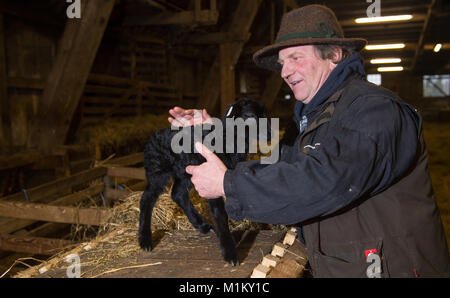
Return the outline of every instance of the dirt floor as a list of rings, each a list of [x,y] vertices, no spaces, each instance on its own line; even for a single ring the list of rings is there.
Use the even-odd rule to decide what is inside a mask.
[[[447,239],[447,242],[450,243],[450,123],[436,123],[426,122],[424,125],[424,134],[425,140],[429,153],[429,170],[437,203],[439,208]]]

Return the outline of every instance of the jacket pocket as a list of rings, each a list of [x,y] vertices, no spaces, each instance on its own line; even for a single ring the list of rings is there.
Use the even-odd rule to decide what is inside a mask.
[[[353,241],[346,243],[332,244],[328,244],[320,251],[317,250],[313,252],[313,272],[315,277],[333,277],[362,278],[373,277],[378,273],[378,277],[390,277],[387,270],[386,261],[383,255],[382,239],[375,239],[366,241]]]

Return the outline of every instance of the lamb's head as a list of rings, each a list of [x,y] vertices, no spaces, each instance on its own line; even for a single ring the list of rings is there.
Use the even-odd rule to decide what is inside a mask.
[[[271,136],[271,128],[267,116],[266,109],[262,102],[251,98],[241,98],[234,102],[227,110],[227,111],[223,117],[223,123],[227,125],[235,125],[235,132],[239,132],[241,126],[243,126],[245,130],[245,140],[247,144],[252,140],[270,140]]]

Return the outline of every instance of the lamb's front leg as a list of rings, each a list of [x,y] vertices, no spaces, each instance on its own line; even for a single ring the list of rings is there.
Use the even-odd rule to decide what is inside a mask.
[[[205,234],[212,230],[212,226],[200,215],[192,204],[190,200],[189,194],[190,186],[190,181],[188,177],[185,179],[176,178],[173,185],[172,190],[172,200],[176,202],[183,210],[186,215],[193,226],[198,229],[201,233]]]
[[[230,263],[234,266],[239,264],[239,257],[237,251],[235,242],[231,233],[229,229],[228,220],[228,216],[226,212],[224,202],[222,198],[218,198],[216,199],[207,199],[214,219],[216,224],[216,229],[215,227],[216,235],[218,236],[222,253],[224,260]]]

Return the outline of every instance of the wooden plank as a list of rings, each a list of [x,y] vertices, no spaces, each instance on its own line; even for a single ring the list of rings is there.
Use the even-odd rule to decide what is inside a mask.
[[[261,264],[259,264],[253,271],[251,276],[249,277],[254,278],[264,278],[268,275],[271,270],[271,268]]]
[[[109,176],[118,177],[129,178],[133,179],[146,180],[145,171],[146,170],[142,167],[143,168],[122,167],[108,167],[107,170],[107,175]]]
[[[238,7],[234,13],[230,26],[231,30],[228,32],[233,36],[248,36],[251,25],[252,25],[260,4],[262,0],[247,0],[245,1],[239,1]],[[220,93],[220,54],[214,61],[209,71],[201,94],[197,104],[197,108],[205,108],[211,112],[216,106]],[[245,43],[244,41],[232,43],[231,51],[231,65],[235,65],[237,62],[240,56]]]
[[[0,156],[0,170],[12,169],[13,168],[29,165],[36,162],[42,158],[42,154],[35,150],[29,150],[31,151],[22,152],[10,155],[4,156]]]
[[[56,206],[61,205],[66,205],[75,204],[80,202],[90,197],[94,196],[98,194],[104,190],[104,185],[103,183],[95,185],[88,188],[79,192],[62,197],[56,200],[51,202],[51,204]],[[8,219],[0,224],[0,233],[5,233],[9,234],[24,228],[34,223],[34,220],[24,219]]]
[[[50,196],[55,196],[59,194],[64,195],[67,189],[84,183],[92,181],[94,179],[104,176],[106,173],[106,168],[101,167],[97,167],[92,169],[86,170],[68,177],[61,178],[56,180],[27,190],[27,194],[31,202],[40,200],[45,197]],[[24,201],[25,199],[24,193],[20,192],[0,198],[0,200],[5,200],[9,201],[14,200],[19,200]]]
[[[0,202],[0,216],[9,218],[30,219],[40,221],[62,223],[83,224],[97,226],[105,223],[106,220],[110,215],[112,211],[100,208],[82,208],[59,206],[53,206],[44,204],[13,202]]]
[[[419,59],[422,54],[426,35],[429,30],[431,21],[432,13],[434,7],[436,2],[436,0],[431,0],[431,2],[428,8],[427,13],[422,29],[416,49],[415,53],[411,67],[412,72],[416,71],[416,67]]]
[[[4,18],[2,13],[0,13],[0,108],[0,151],[9,151],[9,149],[12,144],[12,136],[10,111],[10,107],[8,95],[7,76],[7,63],[5,47],[5,41]]]
[[[160,25],[191,25],[195,24],[208,25],[213,25],[217,23],[218,17],[218,12],[210,10],[200,10],[197,14],[193,11],[184,11],[176,13],[164,12],[160,14],[155,15],[150,18],[147,16],[127,16],[123,22],[123,26],[137,26]]]
[[[76,204],[82,201],[97,195],[101,193],[105,188],[105,187],[104,183],[101,183],[94,185],[87,188],[78,192],[64,196],[56,200],[51,202],[52,205],[71,205]]]
[[[220,111],[221,115],[224,115],[226,111],[228,106],[232,104],[235,100],[235,81],[234,64],[232,64],[231,49],[231,43],[224,43],[220,45],[220,81],[221,79],[220,88],[220,94],[221,92],[220,100],[220,104],[221,108]]]
[[[81,19],[68,19],[52,69],[48,77],[47,83],[40,101],[38,112],[33,120],[27,144],[29,148],[38,148],[48,153],[57,145],[63,145],[74,113],[79,103],[87,79],[114,5],[115,0],[98,0],[96,1],[87,1],[83,7]]]
[[[117,277],[190,278],[245,278],[249,277],[253,269],[259,262],[262,255],[269,253],[274,243],[283,237],[284,232],[268,230],[260,231],[237,231],[233,233],[237,244],[238,253],[240,257],[240,265],[234,267],[222,260],[221,251],[215,233],[201,234],[197,231],[188,231],[176,230],[165,233],[151,252],[140,251],[135,255],[116,259],[114,263],[91,266],[87,260],[99,254],[95,250],[85,251],[80,255],[82,263],[87,262],[82,268],[83,277],[99,276],[112,278]],[[36,276],[43,277],[66,277],[65,264],[54,266],[47,272]],[[102,274],[110,268],[122,268],[131,266],[143,266]],[[122,245],[122,243],[114,244],[114,238],[109,238],[111,249],[115,249],[115,245]],[[82,250],[81,246],[73,250],[78,253]],[[35,268],[27,271],[36,273]],[[51,263],[56,259],[52,259],[47,263]],[[144,266],[147,264],[155,264],[151,266]]]
[[[114,201],[122,199],[130,194],[130,192],[125,190],[120,190],[109,187],[108,186],[105,190],[105,197],[109,204],[110,201]]]
[[[278,72],[272,72],[266,82],[264,90],[261,97],[261,101],[263,102],[266,107],[268,111],[271,111],[276,100],[278,94],[283,83],[283,80]]]
[[[122,157],[115,158],[110,160],[105,163],[104,162],[104,166],[129,166],[134,165],[138,163],[142,163],[143,162],[144,154],[143,152],[139,152]]]
[[[56,253],[60,250],[66,247],[71,246],[76,243],[71,241],[66,240],[56,239],[37,237],[32,237],[14,236],[2,233],[0,235],[0,250],[9,251],[20,252],[32,254],[48,255],[52,255]]]

